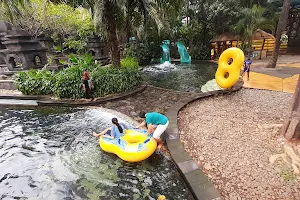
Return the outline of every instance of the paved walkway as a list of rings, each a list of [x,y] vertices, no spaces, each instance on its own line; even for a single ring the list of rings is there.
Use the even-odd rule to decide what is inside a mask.
[[[270,57],[259,60],[253,60],[253,64],[251,66],[250,79],[251,80],[247,81],[246,73],[243,79],[244,79],[244,83],[243,87],[248,88],[264,89],[269,90],[279,91],[291,93],[294,93],[300,73],[300,55],[283,55],[279,57],[277,63],[277,68],[275,69],[265,68],[268,63],[269,63]]]
[[[251,69],[249,82],[248,80],[247,82],[247,74],[243,77],[244,81],[244,83],[243,87],[248,88],[264,89],[269,90],[280,91],[285,92],[294,93],[300,73],[300,68],[292,67],[288,67],[272,69],[268,68],[260,67],[253,66]]]
[[[282,55],[278,57],[277,64],[278,67],[296,67],[300,68],[300,55]],[[255,60],[253,60],[253,62],[252,66],[256,66],[265,67],[269,62],[271,58],[272,57],[268,57],[260,60],[259,59]]]
[[[10,99],[0,99],[0,105],[17,105],[21,106],[19,105],[30,106],[38,106],[37,101],[35,100],[26,100]]]

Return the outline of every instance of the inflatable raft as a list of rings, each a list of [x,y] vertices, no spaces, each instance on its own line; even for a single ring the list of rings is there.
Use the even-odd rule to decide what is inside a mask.
[[[121,137],[118,139],[113,139],[102,137],[100,137],[99,143],[101,148],[106,152],[115,154],[120,158],[125,161],[130,162],[138,162],[146,159],[152,155],[156,149],[157,145],[157,143],[155,139],[150,136],[146,136],[146,130],[126,130],[125,135]]]

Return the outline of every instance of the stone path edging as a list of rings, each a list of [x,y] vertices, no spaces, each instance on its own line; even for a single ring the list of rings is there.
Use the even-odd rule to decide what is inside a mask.
[[[62,106],[69,107],[86,106],[90,106],[99,105],[100,103],[104,103],[109,101],[113,101],[120,100],[125,98],[136,94],[142,92],[146,89],[147,85],[142,85],[136,89],[132,91],[122,93],[107,97],[101,97],[96,99],[98,100],[83,102],[79,102],[75,100],[43,100],[37,101],[38,105],[41,106]]]
[[[17,94],[13,95],[0,95],[0,99],[9,99],[24,100],[40,100],[48,98],[50,98],[50,96],[48,97],[45,95],[22,95]]]
[[[196,200],[220,200],[222,199],[220,194],[204,173],[198,166],[196,163],[185,150],[183,145],[180,140],[179,129],[178,131],[177,120],[178,120],[177,116],[179,111],[184,108],[188,104],[200,99],[207,97],[216,96],[222,94],[228,94],[237,91],[242,88],[244,82],[240,81],[230,90],[221,90],[203,93],[202,93],[195,97],[175,104],[168,109],[166,114],[169,120],[169,126],[165,132],[166,136],[166,142],[171,156],[178,168],[186,182],[193,195]]]
[[[0,99],[15,100],[36,100],[37,102],[37,106],[60,106],[69,107],[88,106],[92,106],[97,105],[110,101],[114,101],[123,99],[134,95],[138,93],[142,92],[146,89],[147,85],[141,85],[141,86],[132,91],[122,93],[107,97],[101,97],[94,101],[79,102],[75,100],[49,100],[50,96],[36,95],[0,95]],[[34,105],[29,104],[28,106],[26,103],[22,104],[11,104],[5,103],[7,104],[1,104],[0,102],[0,106],[27,106],[31,107]]]

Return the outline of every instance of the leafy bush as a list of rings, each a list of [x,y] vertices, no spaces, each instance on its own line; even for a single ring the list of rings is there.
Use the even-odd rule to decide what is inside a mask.
[[[138,65],[139,67],[137,59],[132,57],[127,57],[121,60],[121,66],[124,68],[133,68],[138,69]]]
[[[56,81],[54,85],[54,94],[56,97],[63,98],[71,98],[75,99],[84,97],[84,94],[82,90],[82,85],[81,78],[84,70],[85,69],[77,65],[74,65],[70,67],[59,72],[56,76]]]
[[[17,75],[16,79],[16,83],[18,90],[22,92],[23,94],[32,95],[45,95],[52,94],[53,92],[53,86],[56,80],[56,76],[54,72],[52,72],[45,70],[35,70],[33,69],[27,72],[19,72]]]
[[[153,63],[153,62],[161,57],[161,48],[159,43],[157,42],[151,42],[142,44],[137,48],[138,47],[134,44],[127,44],[124,49],[123,56],[126,57],[135,57],[140,65],[143,65]]]
[[[141,72],[138,69],[138,67],[133,67],[129,65],[130,67],[117,68],[113,67],[108,68],[104,68],[94,64],[90,55],[86,55],[78,58],[73,55],[70,55],[70,59],[72,63],[71,67],[65,69],[58,72],[51,72],[43,70],[33,70],[26,72],[21,72],[17,74],[17,84],[18,88],[22,93],[27,94],[42,95],[49,94],[53,94],[57,97],[62,98],[71,98],[75,99],[84,97],[84,92],[82,89],[82,83],[81,79],[84,71],[86,68],[90,71],[94,88],[94,96],[96,97],[129,91],[141,84],[142,80]]]
[[[98,96],[103,96],[111,94],[119,93],[129,91],[141,84],[142,80],[141,72],[138,69],[134,68],[116,68],[112,67],[114,68],[96,68],[96,69],[92,71],[93,82],[94,86],[94,91],[97,97]]]
[[[210,57],[210,51],[207,46],[203,45],[196,45],[192,47],[191,54],[192,59],[199,60],[208,60]]]
[[[84,97],[84,93],[82,90],[82,81],[81,81],[83,73],[85,69],[88,69],[88,71],[91,71],[98,66],[94,64],[93,59],[91,54],[86,54],[83,56],[76,57],[75,55],[71,54],[69,57],[72,63],[72,66],[61,71],[56,75],[56,81],[54,85],[54,94],[56,97],[63,98],[71,98],[75,99]]]
[[[79,53],[83,51],[87,41],[84,41],[86,40],[79,38],[72,37],[65,39],[65,42],[63,43],[64,47],[68,50],[73,50],[77,52],[78,53]]]
[[[137,58],[137,49],[135,44],[131,44],[127,43],[124,48],[123,55],[125,57],[132,57]]]

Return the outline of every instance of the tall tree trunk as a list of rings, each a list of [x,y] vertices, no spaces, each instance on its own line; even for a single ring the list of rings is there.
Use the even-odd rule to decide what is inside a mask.
[[[286,29],[287,25],[287,21],[289,16],[290,5],[290,1],[292,0],[284,0],[283,5],[283,6],[279,20],[276,33],[275,46],[273,50],[272,57],[270,63],[265,67],[270,68],[275,68],[278,58],[280,47],[280,40],[282,32]]]
[[[291,107],[291,111],[289,116],[286,120],[282,129],[282,132],[285,138],[289,140],[294,139],[300,139],[300,75],[299,75],[296,89],[294,93]]]
[[[134,9],[133,3],[135,3],[131,0],[127,0],[126,5],[126,16],[125,27],[126,37],[126,41],[128,44],[131,34],[131,29],[130,31],[131,27],[130,22],[132,18],[133,12],[133,7]]]
[[[119,44],[117,36],[117,32],[116,15],[116,11],[115,6],[113,2],[109,0],[104,0],[104,16],[107,22],[108,40],[110,47],[112,63],[115,66],[120,66],[120,53]]]

